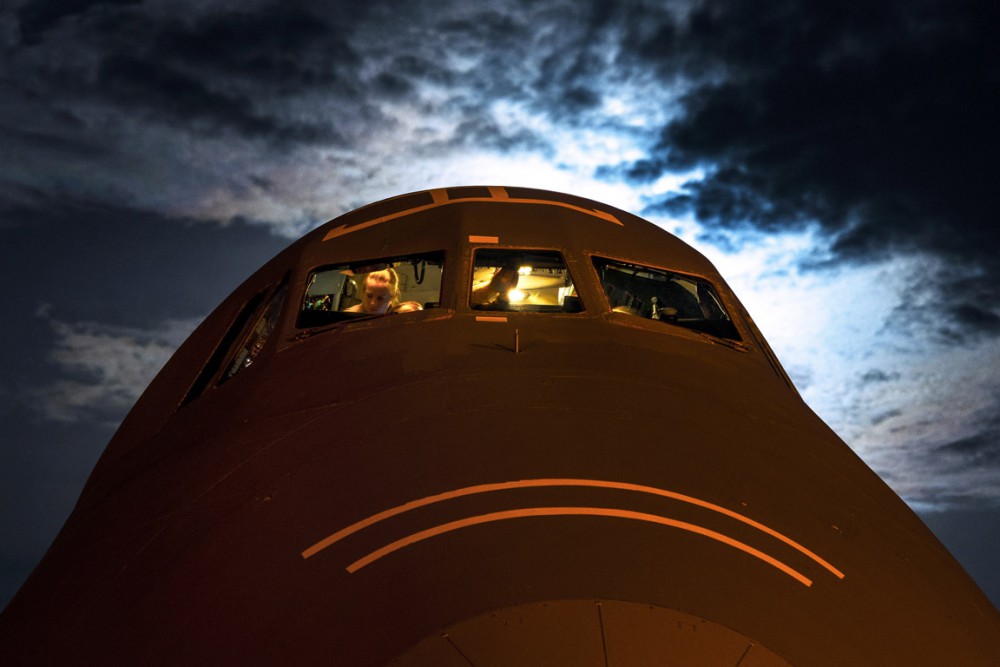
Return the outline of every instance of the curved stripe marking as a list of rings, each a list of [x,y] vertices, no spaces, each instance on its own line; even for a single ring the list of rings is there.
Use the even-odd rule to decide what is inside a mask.
[[[409,209],[384,216],[379,216],[351,226],[343,225],[328,231],[323,238],[324,242],[350,233],[371,227],[388,221],[445,205],[470,202],[491,202],[550,205],[573,210],[620,226],[624,225],[614,214],[596,209],[589,209],[564,202],[554,200],[523,198],[510,198],[504,189],[489,187],[492,197],[473,197],[451,200],[446,198],[447,193],[442,190],[431,190],[432,203],[414,207]],[[503,196],[498,196],[498,191],[502,191]]]
[[[609,517],[642,521],[677,528],[704,536],[740,550],[769,564],[808,587],[812,586],[812,581],[799,572],[763,552],[735,539],[697,525],[651,514],[608,508],[584,507],[536,507],[516,510],[501,511],[471,517],[443,524],[415,533],[391,543],[350,564],[347,568],[348,572],[353,573],[383,557],[403,548],[432,537],[474,525],[518,518],[545,516],[594,516]]]
[[[600,480],[561,478],[544,478],[475,485],[429,496],[403,504],[368,517],[332,534],[316,543],[300,554],[306,559],[350,535],[376,523],[405,512],[421,507],[454,498],[488,492],[523,488],[572,486],[606,488],[632,491],[669,498],[701,507],[717,512],[753,527],[789,545],[841,579],[845,576],[841,571],[813,552],[790,538],[748,517],[718,505],[690,496],[653,487],[629,483]]]

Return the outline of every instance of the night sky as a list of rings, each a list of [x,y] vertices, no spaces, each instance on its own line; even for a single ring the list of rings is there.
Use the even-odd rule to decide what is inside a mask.
[[[638,213],[683,238],[710,257],[749,309],[809,405],[923,517],[995,602],[1000,605],[1000,201],[1000,3],[961,1],[587,1],[261,2],[254,0],[13,0],[0,7],[0,268],[4,289],[0,349],[0,606],[9,600],[58,532],[103,447],[151,377],[203,317],[266,259],[314,226],[365,203],[413,190],[469,184],[522,185],[571,192]]]

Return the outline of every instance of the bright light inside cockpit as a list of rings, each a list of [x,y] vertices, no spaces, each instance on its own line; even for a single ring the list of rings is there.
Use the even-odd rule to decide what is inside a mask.
[[[510,303],[517,303],[522,302],[526,298],[526,294],[522,290],[516,289],[512,289],[507,292],[507,298]]]
[[[499,310],[529,313],[556,312],[576,313],[583,309],[579,299],[560,296],[562,289],[572,290],[572,280],[559,251],[492,248],[477,248],[473,257],[473,271],[469,301],[472,308],[478,310]]]

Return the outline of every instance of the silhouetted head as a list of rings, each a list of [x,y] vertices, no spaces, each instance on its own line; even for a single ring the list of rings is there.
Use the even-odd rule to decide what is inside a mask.
[[[492,291],[504,297],[508,291],[517,287],[519,279],[518,267],[516,263],[511,263],[498,269],[492,278],[489,286]]]

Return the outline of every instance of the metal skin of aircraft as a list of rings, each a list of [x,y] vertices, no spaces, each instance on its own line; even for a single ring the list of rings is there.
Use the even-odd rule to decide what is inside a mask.
[[[706,258],[667,232],[631,214],[587,199],[529,188],[470,186],[412,193],[362,207],[310,232],[262,267],[206,318],[152,382],[102,454],[68,520],[39,565],[0,617],[0,653],[5,664],[218,664],[691,666],[1000,665],[1000,614],[912,511],[805,405],[734,294]]]

